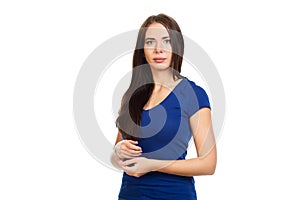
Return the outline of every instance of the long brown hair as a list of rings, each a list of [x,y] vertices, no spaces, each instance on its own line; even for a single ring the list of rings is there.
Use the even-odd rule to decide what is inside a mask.
[[[148,27],[153,23],[159,23],[163,25],[167,30],[169,34],[171,42],[172,51],[172,55],[170,67],[172,68],[173,75],[173,79],[176,80],[176,78],[184,78],[180,74],[183,57],[184,49],[184,42],[180,27],[174,19],[164,14],[157,15],[153,15],[147,18],[141,26],[139,30],[136,45],[133,56],[131,84],[123,96],[120,109],[118,118],[116,120],[116,125],[121,133],[122,133],[125,139],[137,140],[139,136],[139,128],[141,120],[141,114],[145,105],[148,101],[151,95],[154,88],[154,83],[151,70],[149,65],[146,60],[144,52],[145,35]]]

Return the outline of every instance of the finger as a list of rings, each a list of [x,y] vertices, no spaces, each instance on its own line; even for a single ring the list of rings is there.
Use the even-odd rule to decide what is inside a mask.
[[[129,167],[125,166],[122,165],[121,167],[123,171],[127,173],[129,176],[127,168]]]
[[[142,151],[140,150],[137,151],[137,150],[128,149],[126,152],[129,154],[136,155],[141,155]]]
[[[135,175],[133,174],[135,173],[127,169],[130,167],[124,167],[123,171],[128,175],[131,176]]]
[[[138,147],[137,144],[138,146],[138,141],[131,140],[127,140],[129,145],[131,145],[129,144],[136,146],[134,147]]]
[[[128,156],[138,156],[142,154],[142,152],[140,151],[133,150],[127,149],[123,149],[125,150],[121,150],[120,153]]]
[[[130,140],[126,140],[129,142],[133,144],[138,144],[138,141]]]
[[[134,159],[131,159],[127,160],[122,163],[123,166],[128,166],[136,163],[136,159],[132,158]]]
[[[126,147],[132,150],[138,151],[141,152],[142,150],[142,148],[134,144],[128,143],[127,142]]]
[[[129,144],[130,145],[122,146],[120,149],[120,150],[125,152],[137,154],[135,153],[141,153],[142,151],[141,147],[136,146]]]
[[[131,176],[132,176],[134,172],[131,168],[132,167],[125,166],[121,166],[122,170],[127,174]]]
[[[121,155],[122,158],[133,158],[141,155],[141,153],[134,154],[130,153],[124,151]]]

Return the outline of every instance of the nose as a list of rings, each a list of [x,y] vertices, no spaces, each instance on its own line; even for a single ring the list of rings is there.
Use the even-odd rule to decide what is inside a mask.
[[[155,46],[155,49],[154,49],[156,53],[162,53],[164,51],[164,47],[162,43],[163,42],[157,42]]]

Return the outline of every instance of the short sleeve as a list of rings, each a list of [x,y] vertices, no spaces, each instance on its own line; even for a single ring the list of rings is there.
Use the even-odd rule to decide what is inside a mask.
[[[211,109],[209,98],[205,90],[201,87],[195,84],[194,82],[190,81],[190,89],[188,90],[190,94],[189,93],[189,98],[187,108],[187,113],[189,117],[196,113],[196,112],[202,108],[206,107],[210,109]]]

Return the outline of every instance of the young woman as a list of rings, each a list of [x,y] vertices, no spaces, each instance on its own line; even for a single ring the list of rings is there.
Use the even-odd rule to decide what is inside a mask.
[[[131,84],[123,96],[119,113],[116,123],[119,130],[111,160],[114,165],[124,170],[120,192],[119,199],[130,200],[145,200],[155,199],[172,200],[176,199],[193,200],[197,199],[193,176],[214,174],[216,166],[216,150],[214,134],[212,129],[210,103],[205,90],[192,81],[180,74],[184,48],[184,43],[180,28],[174,19],[164,14],[148,17],[139,30],[136,46],[133,57],[133,66]],[[197,158],[185,159],[189,142],[192,136],[197,152]]]

